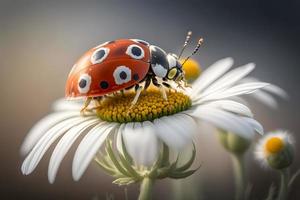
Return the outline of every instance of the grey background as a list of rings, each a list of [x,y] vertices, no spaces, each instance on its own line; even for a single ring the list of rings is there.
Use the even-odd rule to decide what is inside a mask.
[[[76,59],[88,49],[105,41],[120,38],[141,38],[159,46],[169,52],[178,52],[188,30],[194,30],[193,43],[201,35],[205,40],[205,44],[196,57],[204,69],[219,59],[230,56],[235,59],[235,66],[254,62],[258,65],[252,75],[268,82],[275,83],[285,89],[290,95],[290,101],[280,101],[280,109],[272,110],[250,99],[251,106],[257,119],[263,123],[266,130],[285,128],[295,133],[296,144],[300,142],[299,132],[300,128],[299,119],[299,63],[300,1],[133,1],[5,1],[1,0],[0,5],[0,89],[1,93],[0,138],[1,173],[0,181],[1,199],[91,199],[97,196],[102,200],[107,193],[113,193],[119,199],[123,199],[123,188],[111,184],[112,179],[105,175],[92,164],[80,182],[73,182],[71,178],[71,168],[72,152],[69,154],[59,172],[57,181],[53,186],[48,183],[46,175],[49,153],[31,176],[21,176],[20,166],[23,159],[19,153],[19,148],[24,137],[34,123],[49,112],[51,103],[64,95],[64,86],[68,72]],[[199,196],[208,199],[231,199],[233,190],[230,157],[215,140],[214,136],[206,136],[199,143],[198,159],[206,163],[197,174],[198,184],[193,185]],[[249,177],[254,186],[255,197],[263,197],[270,183],[277,180],[275,172],[261,169],[249,152]],[[158,182],[155,188],[155,199],[170,198],[171,188],[168,180]],[[139,189],[135,185],[128,188],[130,198],[135,198]],[[299,179],[292,193],[291,199],[299,199]],[[297,160],[291,169],[299,168],[299,160]],[[295,155],[299,158],[299,152]]]

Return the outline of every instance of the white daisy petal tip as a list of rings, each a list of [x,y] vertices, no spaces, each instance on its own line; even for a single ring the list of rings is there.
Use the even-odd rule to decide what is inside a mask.
[[[287,131],[279,130],[277,131],[269,132],[263,137],[259,140],[255,148],[255,158],[261,163],[263,167],[269,167],[275,169],[281,169],[286,168],[291,165],[294,159],[294,140],[290,133]]]
[[[24,156],[29,153],[38,141],[49,129],[63,121],[70,118],[73,118],[79,115],[78,112],[71,111],[69,112],[54,112],[43,118],[34,125],[26,136],[21,146],[20,151],[21,155]]]
[[[223,63],[225,65],[233,65],[234,63],[234,59],[231,57],[227,57],[223,58],[216,62],[221,63]]]
[[[276,96],[284,100],[288,100],[289,98],[289,96],[286,91],[276,85],[272,84],[269,84],[269,85],[262,88],[262,89],[251,94],[251,96],[260,102],[273,109],[278,109],[279,106],[278,103],[277,99],[275,98]],[[246,83],[257,82],[261,82],[257,79],[252,77],[248,77],[241,80],[240,79],[240,83]]]

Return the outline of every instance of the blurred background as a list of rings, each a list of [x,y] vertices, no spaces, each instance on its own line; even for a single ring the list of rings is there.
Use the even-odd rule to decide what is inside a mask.
[[[66,78],[73,64],[86,50],[103,42],[119,38],[140,38],[157,45],[169,52],[178,52],[185,38],[187,30],[193,30],[193,43],[201,36],[205,39],[205,45],[195,57],[204,69],[219,59],[229,56],[235,58],[235,67],[252,61],[258,65],[251,75],[267,82],[275,83],[287,91],[290,96],[290,101],[279,100],[280,106],[277,110],[270,109],[250,98],[249,101],[257,119],[264,125],[266,131],[281,128],[288,129],[295,133],[296,144],[300,145],[299,103],[300,99],[299,87],[300,83],[300,49],[300,5],[299,1],[200,1],[55,1],[9,0],[0,0],[0,87],[1,93],[0,114],[0,156],[1,160],[0,169],[0,199],[105,199],[106,195],[112,194],[118,199],[124,199],[124,188],[111,184],[112,180],[92,163],[80,182],[74,182],[71,177],[71,163],[74,151],[69,153],[58,173],[57,181],[52,185],[48,183],[47,176],[48,153],[33,174],[26,176],[21,175],[20,167],[24,158],[20,157],[19,149],[23,139],[34,123],[47,114],[53,101],[64,96],[64,89]],[[215,135],[202,135],[198,142],[198,159],[204,165],[196,174],[197,184],[192,185],[200,199],[232,199],[234,190],[230,158],[215,139]],[[260,199],[266,195],[269,185],[278,180],[277,174],[270,170],[264,170],[253,160],[253,154],[249,151],[248,160],[249,175],[256,199]],[[164,180],[157,183],[155,187],[155,199],[171,199],[170,180]],[[300,181],[298,180],[292,192],[291,199],[300,199]],[[130,199],[136,198],[138,189],[135,185],[127,187]],[[294,171],[300,166],[300,158],[291,166]],[[188,50],[194,49],[192,44]],[[299,150],[295,156],[299,158]]]

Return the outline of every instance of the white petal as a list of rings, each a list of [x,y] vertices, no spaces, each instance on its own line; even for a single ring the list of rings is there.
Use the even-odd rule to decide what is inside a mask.
[[[185,115],[186,119],[187,120],[178,121],[178,118],[173,116],[176,116],[177,114],[174,115],[160,118],[154,120],[154,124],[155,132],[159,138],[169,146],[175,150],[179,150],[183,148],[187,145],[191,143],[192,143],[192,139],[193,137],[194,131],[189,132],[185,131],[190,128],[189,125],[191,124],[189,116]],[[183,117],[180,118],[183,119]],[[186,122],[188,121],[189,123]]]
[[[79,117],[75,117],[77,118],[68,119],[62,122],[61,122],[50,129],[44,134],[36,144],[32,150],[29,154],[25,159],[22,165],[21,169],[23,174],[26,175],[30,174],[36,167],[47,150],[54,141],[60,136],[68,130],[74,126],[87,120],[86,118]]]
[[[229,100],[217,100],[219,101],[214,101],[207,104],[205,105],[214,108],[218,108],[227,111],[237,114],[249,117],[253,117],[253,115],[250,109],[246,106],[242,104],[235,101]]]
[[[192,98],[202,91],[208,86],[215,80],[218,78],[231,68],[233,64],[233,59],[231,58],[226,58],[218,61],[212,65],[202,73],[198,79],[196,80],[195,81],[192,86],[193,90],[193,92],[191,95]]]
[[[251,97],[255,98],[257,100],[261,103],[265,104],[267,106],[272,107],[270,108],[276,109],[278,108],[278,104],[275,98],[271,95],[270,94],[263,91],[256,91],[256,92],[251,94]]]
[[[158,157],[159,142],[154,132],[153,124],[152,123],[148,121],[141,123],[130,123],[126,124],[125,128],[122,134],[126,148],[129,154],[130,154],[137,165],[150,166],[152,166],[157,159]]]
[[[116,146],[117,150],[121,153],[123,153],[122,146],[122,134],[124,130],[126,124],[124,123],[122,123],[118,129],[117,131],[116,138],[117,136],[116,141]]]
[[[240,103],[248,107],[249,107],[249,103],[243,98],[240,96],[236,96],[228,98],[228,100],[232,100],[236,102]],[[258,92],[257,90],[256,92]]]
[[[69,150],[72,145],[81,133],[82,133],[87,129],[93,125],[97,123],[99,123],[99,119],[92,119],[76,126],[67,131],[63,137],[60,140],[56,146],[51,156],[48,169],[48,179],[50,183],[54,183],[56,175],[60,165],[64,157]]]
[[[264,130],[262,125],[258,122],[255,120],[251,118],[245,117],[243,117],[243,120],[247,121],[254,129],[255,131],[261,135],[262,135],[264,134]]]
[[[79,116],[79,112],[56,112],[58,113],[53,113],[49,115],[48,115],[35,124],[31,129],[25,138],[23,143],[21,147],[21,154],[24,155],[28,153],[33,147],[36,143],[45,133],[47,131],[52,127],[58,123],[59,123],[69,118],[76,117],[74,116]]]
[[[254,63],[250,63],[246,65],[235,69],[229,72],[206,89],[201,95],[202,97],[216,92],[229,87],[233,85],[251,72],[255,67]]]
[[[174,128],[179,127],[177,128],[182,129],[182,131],[188,139],[193,140],[195,135],[196,135],[198,131],[198,127],[194,119],[188,115],[180,113],[179,113],[173,116],[173,121],[176,122],[176,127]]]
[[[284,99],[289,99],[289,97],[287,93],[281,88],[275,85],[271,84],[263,89],[268,92],[269,92],[278,96]]]
[[[97,125],[90,130],[82,140],[77,149],[73,160],[72,170],[73,180],[78,181],[81,177],[85,171],[91,161],[107,137],[114,129],[117,125],[116,123],[108,123],[104,122]]]
[[[286,92],[286,91],[281,88],[280,87],[276,85],[271,84],[262,89],[264,90],[271,93],[272,94],[274,94],[283,99],[288,99],[289,97],[289,96]],[[243,83],[254,82],[258,82],[260,81],[256,78],[251,77],[247,77],[243,79],[239,82]]]
[[[270,84],[262,82],[261,82],[256,82],[252,83],[246,83],[237,85],[225,90],[221,92],[219,92],[213,93],[200,99],[199,99],[198,103],[202,103],[205,101],[209,101],[223,99],[240,95],[253,93],[254,92],[257,90],[266,86]]]
[[[228,112],[221,110],[213,108],[202,106],[203,107],[199,107],[192,112],[190,112],[190,115],[199,119],[204,120],[211,123],[215,126],[221,129],[240,135],[240,136],[245,138],[250,139],[254,136],[254,131],[252,127],[245,121],[240,117]]]

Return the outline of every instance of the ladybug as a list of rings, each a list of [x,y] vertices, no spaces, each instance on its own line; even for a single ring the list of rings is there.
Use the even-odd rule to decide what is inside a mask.
[[[68,99],[73,99],[77,97],[85,97],[86,101],[82,111],[86,109],[92,99],[100,99],[106,95],[125,90],[135,88],[136,95],[131,105],[135,105],[142,90],[146,90],[152,82],[154,86],[160,87],[164,98],[166,98],[164,87],[171,87],[168,81],[175,81],[180,87],[182,82],[186,84],[182,66],[191,56],[197,52],[203,40],[201,37],[193,53],[181,64],[177,55],[170,53],[168,54],[161,48],[139,39],[120,39],[103,43],[87,51],[73,66],[67,80],[65,94]],[[188,32],[186,39],[180,54],[180,56],[190,40],[191,32]],[[157,79],[161,79],[160,83]]]

